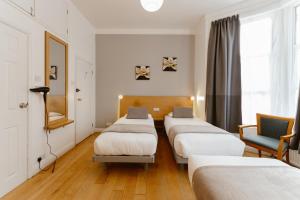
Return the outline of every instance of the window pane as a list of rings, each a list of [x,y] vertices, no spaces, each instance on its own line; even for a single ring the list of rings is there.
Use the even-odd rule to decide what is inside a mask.
[[[296,98],[295,101],[295,115],[296,113],[298,101],[299,89],[300,84],[299,86],[300,82],[300,51],[299,47],[296,51],[295,57],[296,61],[295,59],[295,64],[294,68],[297,74],[296,90],[295,93],[296,94],[295,97]]]
[[[300,7],[297,7],[296,10],[296,43],[299,44],[300,44]]]
[[[295,72],[296,70],[298,80],[300,80],[300,49],[297,49],[296,51],[296,55],[295,59],[296,57],[295,64]]]
[[[272,36],[272,18],[264,18],[252,22],[243,24],[241,27],[241,51],[242,73],[242,104],[243,124],[252,124],[256,122],[256,113],[270,113],[271,106],[270,103],[270,86],[271,80],[270,73],[270,60]]]
[[[269,56],[264,56],[260,57],[252,57],[248,58],[246,57],[242,59],[242,83],[243,93],[263,91],[265,92],[270,90],[270,69]]]
[[[243,57],[245,56],[249,57],[250,56],[257,56],[266,55],[270,54],[271,48],[271,39],[270,35],[272,28],[272,22],[271,18],[265,18],[260,20],[252,22],[242,25],[241,30],[241,46],[242,50],[241,52]]]

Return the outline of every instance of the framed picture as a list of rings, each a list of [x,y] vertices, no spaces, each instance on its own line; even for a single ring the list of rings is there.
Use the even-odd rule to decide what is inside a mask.
[[[57,80],[57,66],[51,66],[50,73],[50,80]]]
[[[177,70],[177,57],[163,57],[163,71],[169,71],[176,72]]]
[[[150,66],[136,66],[135,69],[136,80],[150,80]]]

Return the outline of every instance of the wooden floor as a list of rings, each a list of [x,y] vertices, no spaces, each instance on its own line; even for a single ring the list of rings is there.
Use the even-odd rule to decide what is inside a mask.
[[[156,157],[156,164],[150,165],[147,171],[144,170],[143,165],[129,164],[119,164],[109,165],[106,170],[101,164],[92,162],[93,148],[93,143],[97,135],[93,135],[80,144],[75,148],[58,160],[56,170],[54,174],[49,171],[40,173],[4,197],[3,200],[42,200],[46,199],[57,200],[67,199],[90,200],[105,199],[103,200],[133,199],[140,200],[144,199],[153,200],[162,200],[167,199],[174,200],[178,199],[191,200],[195,198],[189,183],[187,172],[187,168],[181,170],[176,164],[173,158],[171,149],[168,140],[164,134],[159,134],[159,140],[158,149]]]

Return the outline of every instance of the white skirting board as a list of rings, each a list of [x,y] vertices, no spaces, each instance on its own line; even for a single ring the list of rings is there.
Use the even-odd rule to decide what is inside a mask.
[[[294,166],[300,167],[300,153],[299,155],[298,151],[292,150],[290,150],[290,160],[291,164],[296,165]]]
[[[106,128],[95,128],[94,131],[96,133],[100,133]]]

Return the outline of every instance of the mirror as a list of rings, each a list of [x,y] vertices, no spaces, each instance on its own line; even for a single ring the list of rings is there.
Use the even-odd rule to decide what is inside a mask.
[[[45,42],[46,47],[45,78],[46,86],[50,87],[50,91],[47,96],[46,107],[46,127],[49,129],[53,129],[58,128],[72,122],[68,118],[68,97],[67,99],[68,90],[67,92],[68,86],[68,44],[63,41],[50,33],[46,32],[46,44]]]

